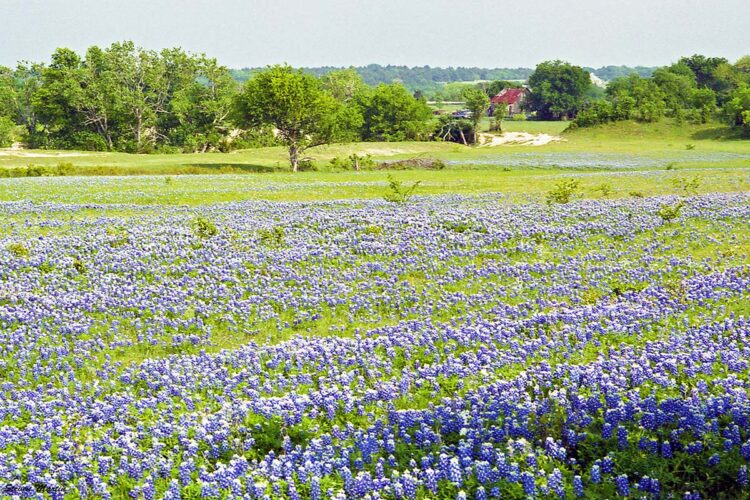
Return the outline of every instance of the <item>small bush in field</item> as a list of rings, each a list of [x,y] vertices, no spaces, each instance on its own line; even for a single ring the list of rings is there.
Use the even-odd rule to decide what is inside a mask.
[[[580,185],[579,181],[575,179],[567,179],[558,183],[547,195],[546,200],[548,205],[555,204],[568,204],[578,193]]]

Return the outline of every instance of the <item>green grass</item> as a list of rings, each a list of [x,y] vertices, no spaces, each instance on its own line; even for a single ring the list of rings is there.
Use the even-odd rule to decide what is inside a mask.
[[[505,193],[515,198],[541,197],[563,178],[577,177],[581,184],[580,196],[591,198],[603,197],[596,187],[609,184],[612,198],[633,195],[680,194],[675,185],[680,179],[700,178],[700,192],[745,191],[750,185],[750,140],[735,139],[727,128],[717,124],[697,125],[676,125],[666,121],[655,124],[625,122],[561,133],[565,141],[542,146],[467,147],[459,144],[434,142],[374,143],[338,144],[316,148],[309,151],[320,171],[291,174],[288,169],[285,149],[278,147],[238,151],[233,153],[135,155],[120,153],[38,151],[0,152],[0,168],[24,169],[30,164],[43,166],[53,171],[61,163],[71,164],[74,175],[128,175],[141,177],[109,178],[98,181],[74,177],[43,187],[51,181],[18,178],[0,179],[0,201],[26,200],[79,203],[197,204],[256,199],[299,201],[360,198],[381,198],[385,192],[387,171],[333,171],[328,164],[332,158],[354,153],[371,155],[378,161],[420,157],[439,158],[449,163],[444,170],[392,171],[393,178],[406,183],[421,181],[417,195],[448,194]],[[566,123],[560,122],[505,121],[504,130],[559,134]],[[205,174],[252,174],[248,175],[209,175]],[[604,168],[599,161],[610,162]]]

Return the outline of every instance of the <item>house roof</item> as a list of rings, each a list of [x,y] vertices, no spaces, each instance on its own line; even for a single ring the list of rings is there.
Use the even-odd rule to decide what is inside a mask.
[[[510,105],[519,103],[522,100],[527,89],[523,88],[505,88],[492,98],[491,101],[494,104],[498,104],[502,103]]]

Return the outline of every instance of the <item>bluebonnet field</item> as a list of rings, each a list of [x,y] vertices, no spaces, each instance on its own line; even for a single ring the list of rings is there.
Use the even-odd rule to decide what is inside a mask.
[[[665,222],[656,214],[662,205],[677,203],[674,197],[582,201],[549,207],[535,202],[513,203],[499,195],[422,197],[405,204],[368,201],[293,203],[255,201],[194,207],[7,202],[0,204],[0,479],[3,495],[24,498],[435,498],[613,497],[746,498],[750,455],[750,399],[748,390],[750,197],[741,193],[691,197],[675,221]]]

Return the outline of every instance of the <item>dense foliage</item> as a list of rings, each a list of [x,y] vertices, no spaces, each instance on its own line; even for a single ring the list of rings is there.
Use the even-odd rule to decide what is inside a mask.
[[[715,117],[719,108],[723,109],[723,114],[729,124],[738,128],[744,127],[743,111],[747,110],[743,97],[744,90],[750,83],[749,58],[742,58],[732,65],[726,59],[696,55],[681,58],[676,64],[654,70],[650,78],[633,74],[610,82],[606,90],[606,100],[590,100],[576,117],[576,126],[590,126],[613,121],[633,119],[644,122],[655,122],[666,116],[672,117],[677,121],[689,120],[696,123],[706,123]]]
[[[291,167],[295,173],[298,169],[301,155],[309,148],[348,138],[361,122],[361,117],[353,110],[345,106],[324,90],[321,81],[313,76],[287,66],[276,66],[258,74],[246,83],[241,94],[235,98],[235,114],[237,123],[248,128],[271,126],[277,130],[278,136],[288,148]]]
[[[130,42],[112,44],[109,48],[91,47],[83,58],[69,49],[57,49],[52,55],[50,65],[19,65],[16,70],[3,69],[0,73],[0,110],[24,129],[23,137],[30,147],[146,152],[159,148],[177,148],[181,150],[196,151],[225,148],[230,128],[228,120],[232,96],[237,86],[225,68],[207,57],[190,55],[177,48],[156,52],[137,48]]]
[[[536,113],[540,119],[549,120],[556,120],[574,117],[583,105],[586,92],[592,85],[589,73],[580,67],[559,60],[544,62],[538,65],[528,81],[532,93],[527,104],[528,109]]]

